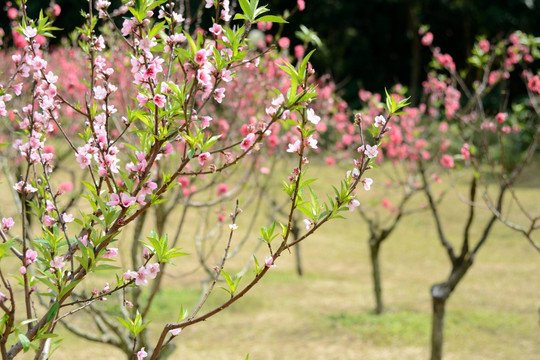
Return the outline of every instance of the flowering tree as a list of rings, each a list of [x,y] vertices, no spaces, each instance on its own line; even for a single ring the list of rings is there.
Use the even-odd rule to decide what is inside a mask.
[[[433,306],[432,340],[431,360],[442,359],[444,317],[446,302],[472,266],[477,254],[489,238],[498,219],[512,226],[507,218],[515,218],[515,204],[518,198],[514,186],[537,149],[540,132],[538,106],[538,77],[528,67],[538,55],[537,40],[520,33],[514,33],[508,38],[493,44],[482,38],[474,47],[469,61],[475,71],[468,72],[458,72],[450,54],[442,54],[439,48],[430,47],[433,54],[432,69],[423,85],[425,97],[422,107],[426,110],[425,139],[429,139],[428,148],[431,157],[436,158],[442,168],[453,179],[459,175],[467,177],[467,194],[463,195],[456,189],[466,208],[463,233],[457,248],[445,226],[445,218],[441,213],[441,204],[436,202],[429,168],[423,158],[419,158],[419,170],[422,180],[422,188],[435,223],[439,240],[450,260],[451,268],[449,275],[443,282],[433,285],[431,291]],[[510,87],[520,82],[524,85],[524,96],[508,96]],[[532,241],[530,235],[536,227],[534,217],[528,216],[531,223],[528,229],[518,229]],[[422,28],[422,43],[426,46],[431,46],[433,35]],[[478,217],[479,208],[486,207],[492,211],[486,222]],[[475,72],[479,76],[470,82]],[[506,194],[510,194],[511,200],[505,200]],[[442,121],[438,126],[434,119]]]
[[[0,321],[0,353],[4,359],[11,359],[33,348],[37,358],[46,357],[58,324],[117,294],[125,294],[118,310],[118,323],[102,322],[103,328],[123,329],[114,341],[130,357],[157,359],[183,328],[196,324],[222,311],[241,298],[261,280],[284,251],[294,247],[331,219],[341,217],[340,212],[356,206],[354,191],[372,165],[387,125],[374,132],[372,146],[360,138],[362,148],[334,195],[324,202],[308,187],[314,180],[308,177],[308,153],[316,147],[315,135],[320,118],[310,105],[317,95],[308,53],[295,66],[283,61],[278,68],[286,74],[286,86],[276,87],[264,113],[253,114],[253,119],[238,118],[238,126],[246,131],[228,134],[223,128],[231,125],[225,118],[216,125],[214,119],[221,115],[219,103],[240,101],[223,84],[234,83],[238,68],[255,66],[264,53],[251,57],[249,33],[255,23],[283,21],[280,17],[265,14],[269,11],[256,0],[239,0],[241,12],[232,17],[229,1],[206,0],[199,8],[214,9],[213,25],[206,31],[196,29],[189,13],[173,2],[144,0],[126,1],[118,13],[127,14],[120,29],[122,46],[129,58],[129,87],[121,88],[114,82],[115,69],[111,64],[115,56],[106,34],[98,35],[95,30],[99,20],[110,21],[109,1],[90,2],[85,25],[79,29],[79,45],[87,65],[87,71],[76,101],[63,92],[57,70],[48,63],[37,39],[50,36],[55,29],[47,15],[33,21],[27,17],[25,1],[21,5],[22,20],[17,31],[26,41],[21,53],[13,55],[14,68],[0,90],[0,116],[11,116],[13,128],[10,141],[21,162],[13,188],[19,195],[18,209],[11,217],[3,207],[0,280],[3,286],[0,302],[3,315]],[[147,316],[153,298],[159,291],[159,273],[185,253],[169,241],[164,221],[142,239],[136,237],[146,250],[138,253],[132,246],[132,270],[118,262],[122,232],[132,226],[139,236],[147,210],[157,209],[157,218],[162,219],[166,195],[174,193],[174,189],[205,178],[209,184],[219,184],[219,174],[226,174],[266,145],[279,123],[294,133],[282,151],[296,160],[290,176],[281,183],[289,205],[285,217],[261,228],[261,239],[269,251],[263,262],[254,259],[254,275],[240,287],[241,276],[229,275],[226,264],[241,211],[238,201],[232,210],[222,258],[215,266],[213,278],[200,302],[190,312],[180,309],[181,316],[164,325],[157,339],[144,339],[141,335],[149,322]],[[63,168],[82,173],[85,179],[73,197],[84,201],[74,209],[61,186],[55,153],[46,150],[47,143],[56,143],[68,149]],[[216,308],[199,314],[219,279],[224,279],[230,297]],[[299,209],[308,214],[310,225],[306,232],[292,240],[293,216]],[[386,118],[390,121],[407,102],[388,98]],[[146,303],[137,301],[137,296],[151,283],[155,284]],[[95,288],[98,270],[111,275],[110,280]],[[18,275],[8,275],[8,271],[18,262]],[[196,190],[178,192],[187,197]],[[105,318],[96,307],[96,317]],[[88,293],[83,290],[88,287],[95,289]]]
[[[375,314],[381,314],[384,310],[382,283],[382,276],[380,268],[380,253],[382,244],[393,234],[397,227],[407,216],[426,209],[421,205],[411,205],[410,201],[421,189],[421,183],[417,163],[420,158],[429,158],[426,148],[427,141],[416,136],[424,129],[421,123],[422,111],[416,107],[405,107],[399,121],[392,124],[389,134],[381,144],[381,155],[378,160],[386,159],[384,170],[378,172],[375,187],[375,200],[367,204],[363,203],[357,209],[358,213],[368,226],[369,235],[367,239],[369,248],[375,305]],[[381,95],[364,90],[359,90],[359,96],[365,105],[361,110],[365,126],[373,126],[377,128],[385,124],[386,120],[381,113],[384,107]],[[396,98],[403,98],[404,88],[399,84],[394,87],[392,92]],[[366,177],[362,182],[365,190],[370,190],[375,180]],[[393,204],[389,197],[393,199]]]

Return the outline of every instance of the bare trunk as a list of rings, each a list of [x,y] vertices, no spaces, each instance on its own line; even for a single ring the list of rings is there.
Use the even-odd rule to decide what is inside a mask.
[[[442,360],[442,353],[444,338],[444,325],[445,307],[447,298],[443,297],[436,297],[432,287],[432,300],[433,308],[432,327],[431,350],[431,355],[430,360]],[[436,284],[434,288],[437,286]]]
[[[297,243],[294,250],[295,254],[296,262],[296,267],[297,273],[299,276],[303,276],[303,270],[301,254],[301,250],[300,243]],[[298,239],[300,234],[300,229],[298,225],[296,220],[294,220],[292,225],[291,232],[292,235],[294,240]]]
[[[301,253],[301,245],[299,242],[295,247],[294,252],[295,250],[296,264],[297,273],[299,276],[303,276],[303,271]]]
[[[380,244],[374,241],[370,241],[369,244],[370,250],[370,254],[372,269],[372,274],[374,294],[376,306],[375,311],[376,314],[381,314],[384,310],[382,295],[381,276],[380,270],[379,257]]]

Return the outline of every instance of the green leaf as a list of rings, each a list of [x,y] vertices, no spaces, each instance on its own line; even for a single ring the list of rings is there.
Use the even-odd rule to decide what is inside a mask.
[[[51,307],[48,312],[46,316],[46,321],[47,323],[53,320],[56,316],[58,312],[59,308],[59,303],[57,302],[55,302]]]
[[[25,353],[29,350],[31,342],[30,341],[24,334],[20,334],[19,333],[18,338],[22,346]]]
[[[282,18],[278,16],[270,15],[266,15],[257,19],[255,22],[260,22],[262,21],[276,23],[288,23],[287,21]]]
[[[223,276],[229,287],[231,295],[233,295],[236,289],[236,285],[234,281],[233,281],[231,277],[225,270],[221,269],[221,273]]]

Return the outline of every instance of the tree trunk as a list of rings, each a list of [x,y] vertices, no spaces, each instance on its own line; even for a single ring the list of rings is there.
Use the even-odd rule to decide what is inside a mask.
[[[434,285],[431,290],[433,310],[432,325],[431,352],[430,360],[442,360],[442,353],[444,338],[444,324],[445,308],[446,302],[450,293],[444,289],[444,286],[438,285]]]
[[[301,254],[301,250],[300,243],[299,243],[294,246],[294,249],[296,261],[296,267],[297,273],[299,276],[303,276],[303,270]],[[295,240],[299,239],[300,229],[295,218],[292,224],[291,233],[292,235],[294,240]]]
[[[370,250],[370,254],[372,269],[372,274],[374,294],[376,306],[375,311],[376,314],[381,314],[384,310],[382,295],[381,277],[380,270],[379,257],[380,243],[374,241],[370,241],[369,244]]]
[[[301,253],[301,243],[298,243],[294,246],[295,250],[294,248],[296,259],[296,265],[297,273],[299,276],[303,276],[303,271]]]

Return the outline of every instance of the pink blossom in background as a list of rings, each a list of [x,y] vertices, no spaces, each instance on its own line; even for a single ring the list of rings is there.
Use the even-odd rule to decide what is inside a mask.
[[[534,92],[540,92],[540,77],[537,75],[536,75],[529,79],[528,84],[529,89]]]
[[[300,59],[304,57],[305,51],[304,47],[301,45],[296,45],[294,48],[294,54],[295,58]]]
[[[448,169],[449,168],[454,168],[454,161],[453,157],[447,154],[446,154],[441,157],[440,162],[443,167]]]
[[[18,11],[17,8],[14,8],[12,7],[8,9],[7,14],[7,15],[10,20],[14,20],[17,16],[18,15]]]
[[[439,131],[444,133],[448,131],[449,126],[447,122],[444,121],[439,124]]]
[[[68,181],[69,182],[64,182],[58,185],[58,191],[62,193],[70,192],[73,190],[74,186],[72,182]]]
[[[58,4],[54,4],[53,7],[53,13],[54,17],[58,17],[59,16],[61,12],[61,8]]]
[[[182,176],[177,179],[177,181],[181,187],[188,187],[190,183],[190,182],[189,178]]]
[[[228,192],[228,188],[227,184],[223,183],[222,183],[218,185],[217,190],[217,195],[220,196],[221,196]]]
[[[489,41],[484,39],[484,40],[479,41],[479,43],[478,44],[480,49],[485,53],[487,53],[489,51],[490,47],[490,43]]]
[[[290,39],[286,37],[282,37],[278,40],[278,44],[280,48],[284,49],[289,47],[290,45]]]
[[[305,9],[305,1],[303,0],[297,0],[297,4],[299,11],[304,11]]]
[[[464,143],[461,149],[461,153],[465,161],[468,161],[470,158],[470,154],[469,145],[468,143]]]
[[[506,120],[508,115],[505,113],[497,113],[495,119],[496,117],[497,122],[500,124],[504,123]]]
[[[431,32],[428,32],[422,37],[421,42],[423,46],[429,46],[432,44],[434,36],[433,35]]]
[[[312,221],[308,219],[304,219],[303,222],[305,226],[306,230],[308,230],[313,226],[313,222]]]
[[[326,165],[327,165],[331,166],[336,164],[336,162],[335,158],[331,157],[327,157],[325,160]]]

